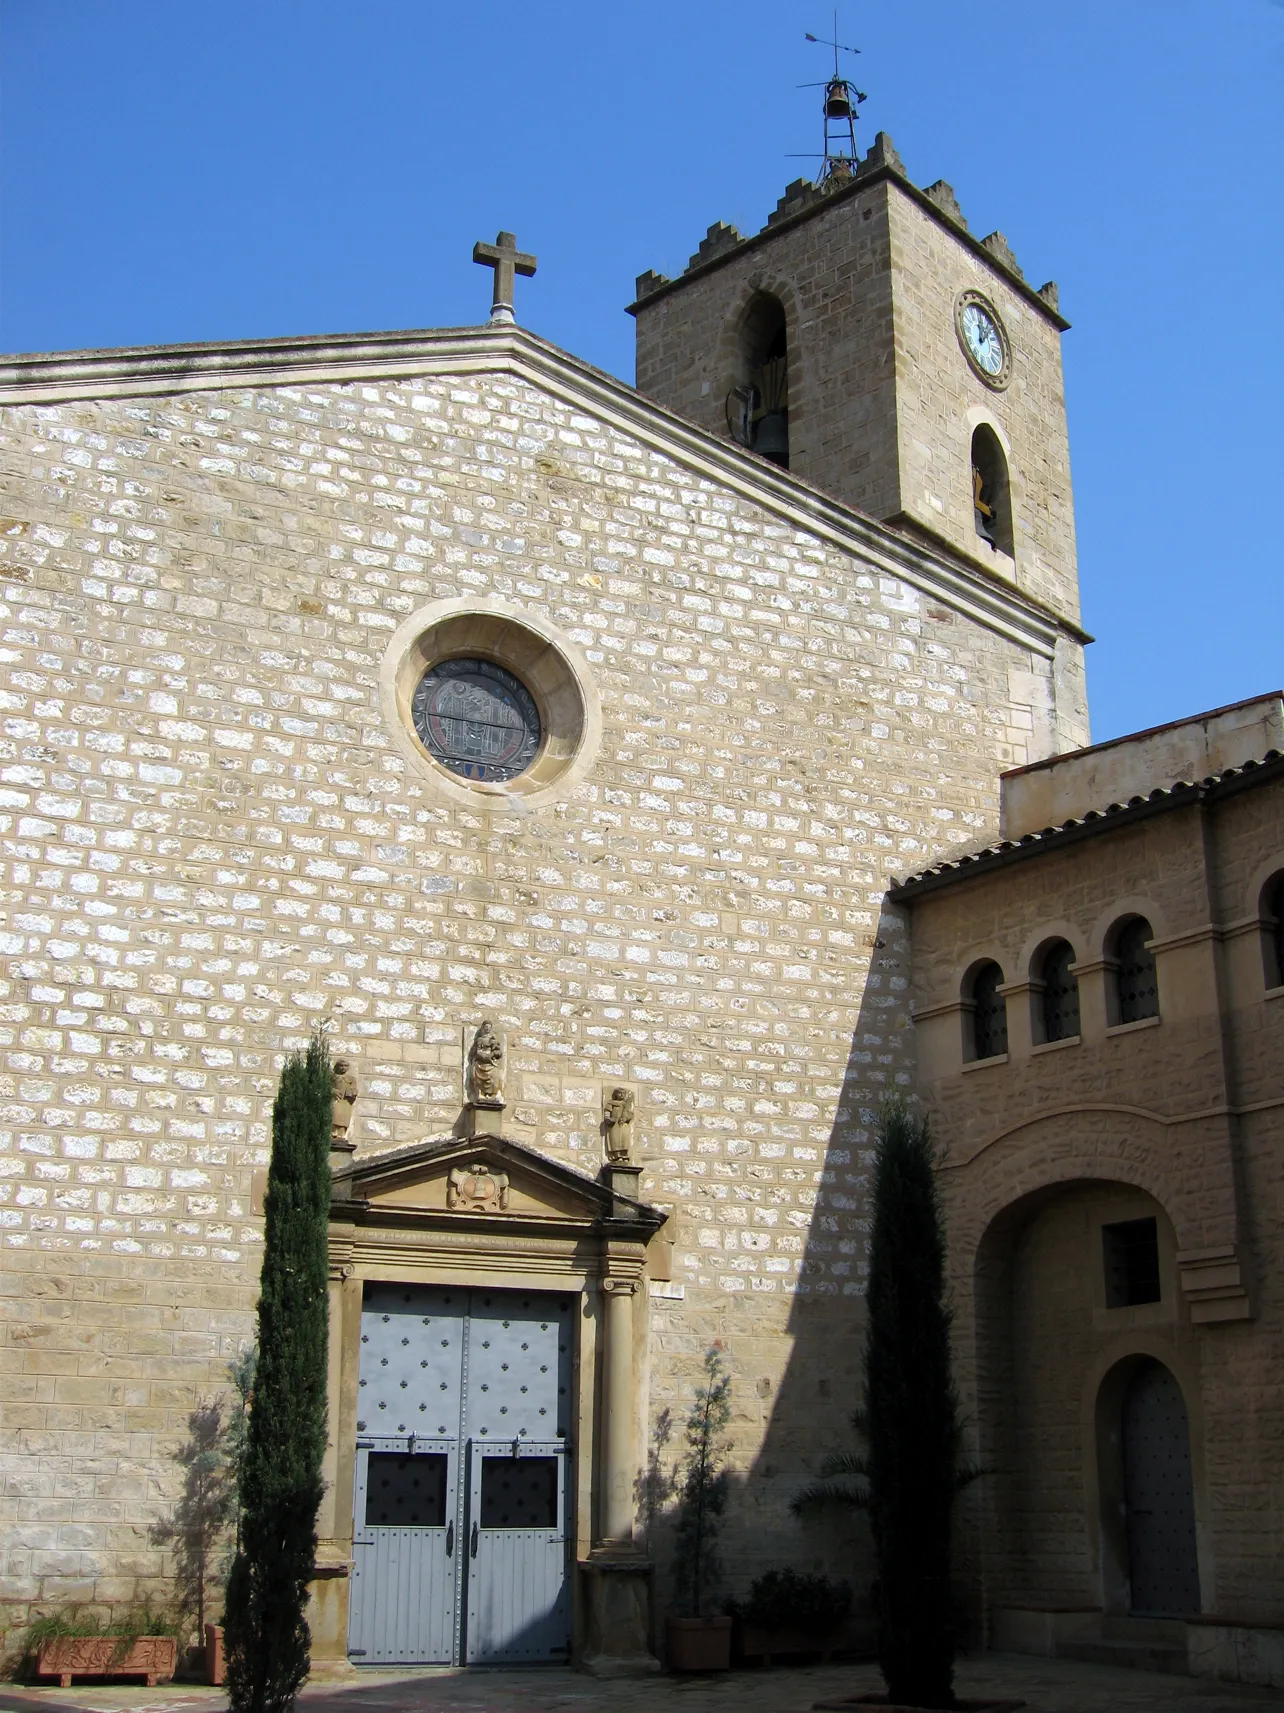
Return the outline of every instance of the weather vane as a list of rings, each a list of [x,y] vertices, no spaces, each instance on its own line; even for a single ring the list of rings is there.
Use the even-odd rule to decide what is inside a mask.
[[[838,40],[838,15],[836,10],[833,16],[833,38],[822,38],[805,31],[807,42],[832,47],[834,56],[834,74],[822,82],[798,86],[823,88],[824,144],[822,167],[817,184],[848,178],[854,173],[857,155],[855,135],[856,107],[867,99],[866,94],[841,75],[839,53],[858,54],[861,49],[841,44]],[[794,158],[817,158],[812,155]]]

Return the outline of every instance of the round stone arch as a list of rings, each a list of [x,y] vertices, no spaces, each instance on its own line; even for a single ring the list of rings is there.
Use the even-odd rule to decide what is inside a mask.
[[[1179,1250],[1234,1242],[1236,1227],[1233,1187],[1221,1159],[1204,1158],[1201,1171],[1194,1171],[1195,1159],[1177,1160],[1171,1126],[1146,1108],[1087,1103],[1040,1115],[994,1135],[963,1162],[945,1161],[941,1174],[948,1225],[951,1269],[958,1281],[972,1280],[987,1231],[1026,1199],[1090,1181],[1119,1183],[1142,1191],[1162,1206],[1173,1224]]]
[[[1060,918],[1042,923],[1028,935],[1015,962],[1012,981],[1025,981],[1037,978],[1036,966],[1045,948],[1054,941],[1064,940],[1073,948],[1077,959],[1081,958],[1086,941],[1083,929]]]
[[[1243,914],[1245,918],[1259,918],[1265,907],[1265,894],[1270,883],[1284,877],[1284,846],[1274,857],[1264,860],[1251,871],[1242,896]]]
[[[791,458],[796,449],[792,439],[793,430],[803,418],[806,398],[811,395],[809,367],[799,339],[800,311],[797,294],[791,281],[779,276],[765,277],[755,274],[746,280],[734,297],[724,319],[715,354],[716,385],[723,400],[734,386],[741,385],[747,377],[743,372],[744,329],[755,299],[772,297],[779,302],[784,313],[788,356],[788,408],[791,431]]]
[[[957,481],[965,487],[963,515],[971,517],[973,508],[972,473],[977,430],[984,429],[992,436],[1002,456],[1005,495],[1004,502],[1007,512],[1006,526],[1011,538],[1011,552],[1006,548],[997,549],[1004,560],[1014,561],[1020,520],[1025,513],[1025,491],[1022,471],[1015,460],[1010,437],[992,410],[983,405],[972,405],[963,415],[954,466]]]
[[[1098,916],[1090,928],[1081,956],[1084,961],[1101,959],[1110,955],[1107,947],[1113,931],[1122,920],[1129,917],[1143,917],[1150,923],[1153,938],[1162,939],[1170,932],[1168,911],[1147,895],[1133,894],[1114,899]]]
[[[511,810],[534,809],[568,797],[590,769],[602,740],[603,722],[600,694],[583,653],[567,634],[541,614],[492,596],[433,601],[417,609],[400,625],[386,648],[379,670],[379,694],[384,721],[400,752],[437,801],[474,810],[490,805]],[[415,689],[429,667],[441,661],[474,657],[491,662],[517,677],[536,705],[541,729],[538,749],[529,767],[517,777],[499,782],[469,781],[451,774],[433,758],[416,732],[410,708]]]
[[[1085,1454],[1084,1480],[1087,1523],[1100,1578],[1103,1611],[1125,1615],[1128,1610],[1128,1555],[1124,1514],[1126,1501],[1119,1415],[1127,1388],[1139,1369],[1153,1362],[1168,1370],[1180,1389],[1187,1419],[1200,1584],[1208,1610],[1215,1587],[1212,1520],[1209,1514],[1205,1430],[1199,1357],[1190,1342],[1138,1331],[1122,1335],[1091,1364],[1083,1379],[1080,1432]]]

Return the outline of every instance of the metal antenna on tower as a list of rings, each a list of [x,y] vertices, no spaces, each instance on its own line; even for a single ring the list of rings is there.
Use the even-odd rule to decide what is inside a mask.
[[[855,170],[857,156],[855,135],[856,107],[867,99],[866,95],[841,75],[839,57],[840,52],[858,54],[861,49],[841,44],[838,40],[838,15],[836,9],[833,16],[833,37],[824,39],[805,31],[807,42],[832,47],[834,56],[834,75],[820,83],[798,86],[823,88],[824,147],[822,168],[816,183],[823,184],[832,180],[849,178]]]

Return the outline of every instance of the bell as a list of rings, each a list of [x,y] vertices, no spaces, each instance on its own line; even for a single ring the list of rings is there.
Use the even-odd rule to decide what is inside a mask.
[[[773,411],[758,419],[755,429],[753,448],[758,454],[779,466],[787,469],[789,456],[787,416],[785,411]]]
[[[849,120],[853,114],[846,80],[835,78],[826,85],[824,110],[826,119]]]

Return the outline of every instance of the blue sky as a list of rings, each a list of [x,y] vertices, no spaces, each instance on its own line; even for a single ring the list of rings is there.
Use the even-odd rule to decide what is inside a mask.
[[[0,350],[18,351],[468,323],[485,318],[490,276],[470,264],[471,243],[506,226],[541,257],[538,277],[519,283],[519,319],[576,354],[631,380],[633,323],[621,312],[642,270],[679,271],[713,219],[760,227],[787,181],[810,168],[787,155],[816,147],[815,91],[796,88],[826,69],[802,32],[828,33],[830,8],[791,0],[445,5],[436,0],[60,0],[0,0]],[[1066,8],[1009,0],[890,0],[841,11],[840,37],[861,45],[862,142],[887,129],[916,181],[951,180],[974,232],[1002,229],[1033,283],[1056,277],[1071,328],[1065,350],[1085,621],[1099,639],[1089,652],[1094,736],[1099,739],[1281,686],[1284,342],[1281,330],[1284,7],[1275,0],[1088,0]]]

